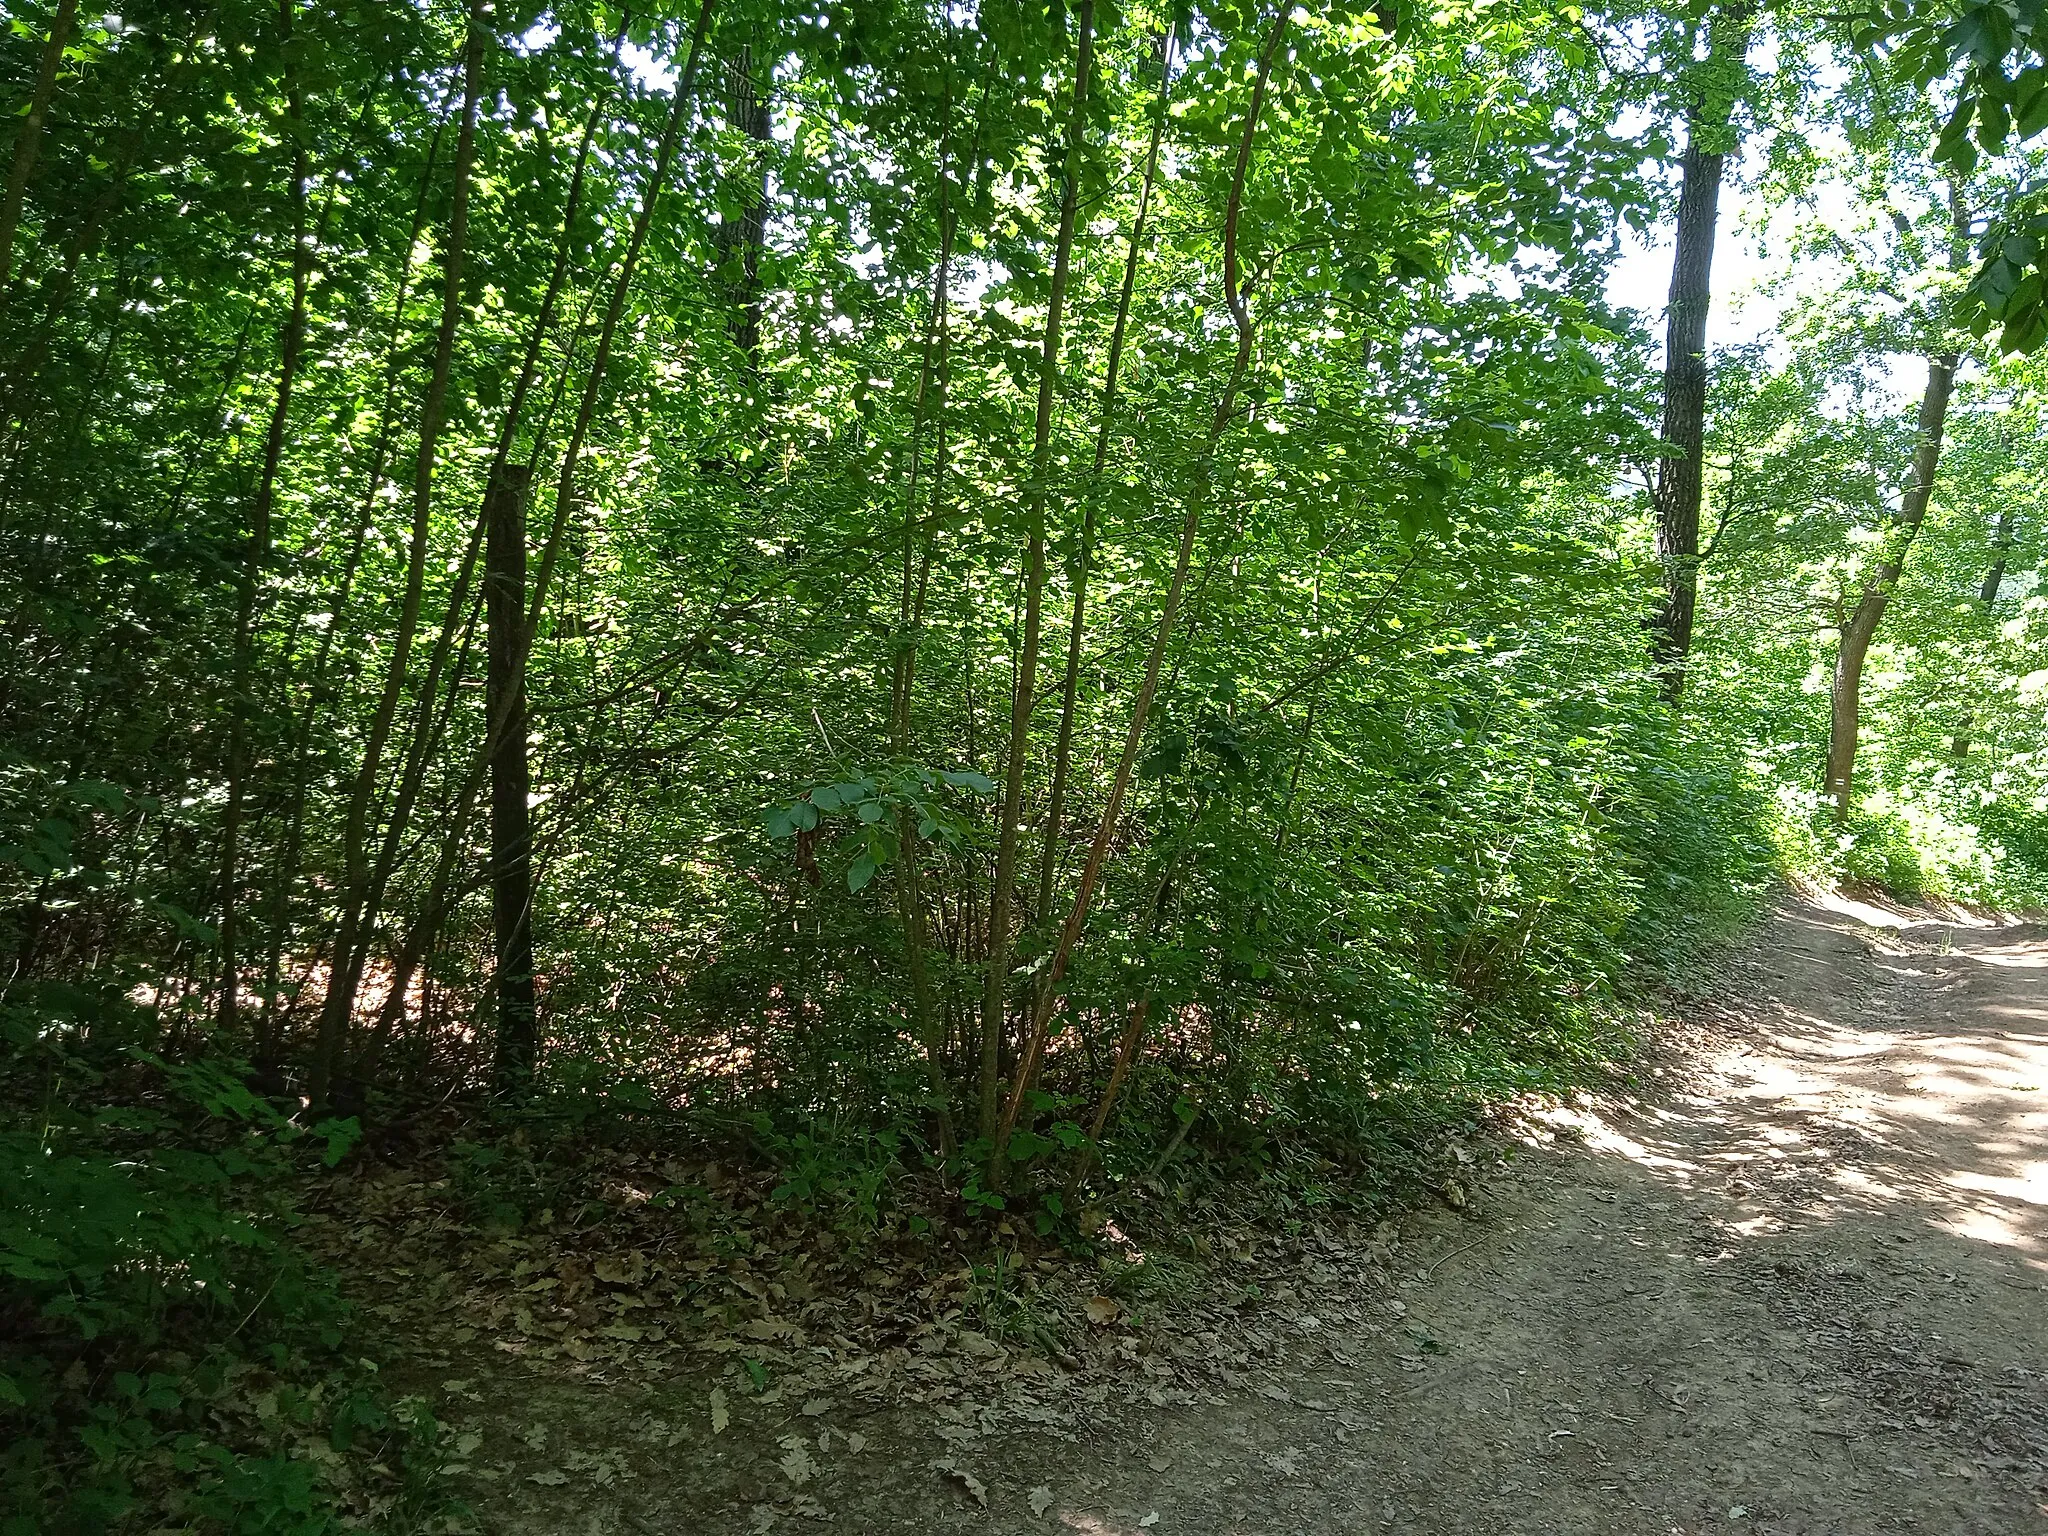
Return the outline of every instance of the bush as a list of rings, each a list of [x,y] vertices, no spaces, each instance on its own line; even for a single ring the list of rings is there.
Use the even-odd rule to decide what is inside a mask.
[[[1896,812],[1857,807],[1838,832],[1841,877],[1852,885],[1876,888],[1910,901],[1932,893],[1910,823]]]
[[[8,1085],[0,1136],[0,1532],[6,1536],[178,1525],[200,1531],[308,1536],[337,1529],[346,1502],[331,1484],[333,1456],[307,1460],[302,1446],[317,1438],[335,1453],[354,1445],[403,1469],[382,1505],[410,1521],[434,1504],[428,1469],[439,1428],[418,1405],[388,1404],[360,1365],[339,1353],[348,1318],[329,1277],[306,1262],[291,1242],[287,1179],[307,1154],[334,1163],[354,1141],[354,1122],[329,1123],[311,1135],[249,1091],[235,1062],[163,1060],[135,1043],[147,1021],[118,995],[50,988],[18,995],[0,1013],[0,1068]]]

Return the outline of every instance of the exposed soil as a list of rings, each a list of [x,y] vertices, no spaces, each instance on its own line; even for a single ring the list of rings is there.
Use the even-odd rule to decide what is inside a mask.
[[[1361,1246],[1307,1232],[1280,1275],[1247,1251],[1238,1298],[1153,1296],[1154,1332],[1105,1318],[1093,1346],[1119,1375],[1055,1349],[1049,1363],[971,1329],[934,1332],[929,1372],[911,1348],[902,1391],[862,1392],[863,1355],[820,1331],[784,1344],[787,1384],[749,1395],[733,1361],[537,1361],[504,1351],[418,1366],[461,1435],[464,1487],[488,1531],[1188,1532],[1219,1536],[1348,1533],[2048,1532],[2048,932],[1903,916],[1840,900],[1786,905],[1666,1031],[1636,1090],[1531,1112],[1511,1166]],[[964,1348],[979,1373],[943,1367]]]

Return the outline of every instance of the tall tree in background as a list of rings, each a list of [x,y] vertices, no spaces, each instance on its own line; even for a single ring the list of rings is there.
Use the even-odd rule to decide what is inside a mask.
[[[1712,11],[1706,24],[1706,58],[1693,74],[1667,311],[1663,403],[1660,434],[1663,444],[1654,493],[1656,547],[1665,591],[1653,621],[1652,657],[1665,698],[1676,702],[1684,689],[1696,615],[1704,476],[1704,443],[1709,369],[1706,344],[1721,186],[1728,157],[1737,150],[1734,119],[1756,9],[1752,0],[1735,0]]]
[[[1983,612],[1991,614],[1997,602],[2006,577],[2008,562],[2015,543],[2012,506],[2001,503],[1991,544],[1992,558],[1978,592],[1977,601]],[[1971,747],[1971,714],[1966,709],[1952,741],[1951,753],[1958,759],[1968,757]]]
[[[1825,791],[1839,820],[1846,821],[1852,809],[1864,666],[1914,543],[1926,519],[1935,484],[1960,353],[1954,341],[1955,330],[1951,300],[1939,294],[1928,321],[1934,344],[1927,354],[1927,379],[1916,417],[1911,460],[1896,515],[1884,531],[1881,553],[1839,622],[1839,642],[1830,683],[1830,721],[1825,763]],[[1948,189],[1946,243],[1950,268],[1958,275],[1967,269],[1970,253],[1970,215],[1960,177],[1951,179]],[[1910,239],[1909,226],[1900,219],[1902,237]]]
[[[491,747],[490,875],[493,917],[493,988],[496,1007],[495,1080],[501,1090],[516,1090],[530,1079],[538,1049],[534,968],[531,791],[524,670],[528,649],[526,630],[526,494],[531,472],[527,466],[507,464],[496,472],[485,495],[486,542],[485,589],[488,630],[488,706],[493,721],[504,720]]]
[[[1045,321],[1042,331],[1028,483],[1024,490],[1023,616],[1013,675],[1010,729],[988,919],[988,961],[983,1000],[980,1075],[980,1125],[983,1136],[996,1138],[1009,988],[1013,917],[1018,880],[1021,826],[1046,577],[1046,515],[1050,489],[1052,433],[1061,377],[1062,333],[1076,227],[1094,45],[1094,0],[1083,0],[1076,14],[1071,100],[1064,133],[1059,208]]]

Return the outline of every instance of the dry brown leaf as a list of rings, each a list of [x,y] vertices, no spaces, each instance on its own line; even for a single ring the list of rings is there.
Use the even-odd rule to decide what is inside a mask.
[[[959,1467],[951,1457],[931,1462],[932,1468],[959,1482],[981,1508],[986,1509],[988,1505],[986,1485],[964,1468]]]
[[[807,1445],[798,1437],[788,1437],[783,1441],[784,1453],[778,1464],[786,1478],[797,1487],[803,1487],[815,1473],[816,1465],[809,1453]]]
[[[1121,1312],[1120,1304],[1114,1299],[1106,1296],[1098,1295],[1091,1298],[1086,1304],[1086,1314],[1091,1324],[1098,1327],[1106,1326],[1115,1320]]]

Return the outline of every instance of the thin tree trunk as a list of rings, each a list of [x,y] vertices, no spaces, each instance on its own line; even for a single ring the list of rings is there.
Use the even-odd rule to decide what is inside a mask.
[[[532,914],[530,786],[523,671],[527,653],[524,636],[526,541],[526,495],[531,473],[529,466],[506,464],[495,474],[486,496],[487,541],[485,587],[489,634],[488,697],[492,716],[507,722],[491,747],[491,877],[493,900],[494,990],[497,1012],[494,1078],[500,1091],[518,1091],[530,1081],[538,1052]]]
[[[760,268],[764,252],[767,209],[767,154],[771,143],[771,99],[761,80],[756,78],[757,56],[753,47],[743,43],[726,63],[729,123],[748,139],[750,152],[744,172],[745,200],[739,219],[719,224],[717,243],[728,269],[724,278],[734,306],[729,328],[734,343],[747,361],[751,386],[758,388],[763,307]]]
[[[368,812],[404,686],[424,593],[433,483],[461,305],[471,181],[488,20],[482,0],[471,0],[464,52],[464,100],[454,166],[441,313],[428,386],[421,412],[413,491],[413,513],[404,597],[381,695],[371,723],[344,825],[345,884],[310,1086],[314,1103],[324,1104],[339,1063],[368,949],[365,916],[370,872],[365,858]]]
[[[4,200],[0,205],[0,318],[5,315],[11,284],[13,251],[26,190],[39,151],[42,132],[75,14],[76,0],[59,0],[41,58],[37,78],[15,144]]]
[[[1094,0],[1082,0],[1077,17],[1077,47],[1073,95],[1063,167],[1061,208],[1040,360],[1031,478],[1026,497],[1027,552],[1024,579],[1024,619],[1015,672],[1011,724],[998,844],[989,910],[988,965],[982,1012],[980,1079],[980,1124],[983,1135],[995,1134],[1009,975],[1011,918],[1014,904],[1023,789],[1040,638],[1045,567],[1045,518],[1051,462],[1050,438],[1058,388],[1062,326],[1078,205],[1080,163],[1092,63]]]
[[[2011,510],[2009,505],[2001,508],[1993,542],[1993,559],[1979,591],[1978,601],[1988,615],[1999,596],[2013,543],[2011,528]],[[1974,721],[1974,715],[1966,710],[1952,745],[1953,756],[1960,759],[1968,756],[1972,745],[1970,732]]]
[[[1656,546],[1664,581],[1664,598],[1652,621],[1652,660],[1665,699],[1676,702],[1684,691],[1696,611],[1704,466],[1704,424],[1709,371],[1705,347],[1720,196],[1734,100],[1710,81],[1711,97],[1695,104],[1689,115],[1668,306],[1663,410],[1660,435],[1667,449],[1659,462],[1655,492]],[[1739,3],[1711,18],[1708,68],[1740,68],[1748,47],[1754,7]]]
[[[649,181],[638,211],[623,261],[615,282],[562,464],[549,533],[524,619],[513,638],[519,647],[515,675],[524,676],[573,503],[575,472],[595,413],[616,332],[659,197],[669,173],[713,11],[714,0],[703,0]],[[481,753],[460,796],[452,827],[434,876],[427,909],[428,920],[435,920],[452,872],[453,854],[460,845],[486,762],[494,763],[502,745],[515,728],[513,714],[523,700],[519,691],[509,690],[487,705],[488,722]],[[401,968],[417,963],[417,946],[409,936]],[[518,728],[523,753],[524,725]]]
[[[395,396],[404,328],[403,315],[413,270],[412,255],[424,226],[433,170],[446,125],[444,117],[431,139],[400,263],[399,279],[393,301],[391,334],[386,349],[382,410],[365,490],[307,684],[307,698],[298,724],[291,806],[276,890],[266,966],[266,991],[257,1032],[255,1066],[274,1081],[281,1049],[280,1028],[275,1005],[282,973],[283,950],[291,893],[299,874],[309,787],[308,741],[314,717],[327,701],[327,682],[334,643],[343,629],[395,425]],[[183,493],[183,486],[171,509],[174,516]]]
[[[1836,818],[1845,822],[1851,809],[1860,712],[1860,686],[1867,655],[1927,509],[1935,478],[1958,353],[1946,352],[1930,358],[1928,380],[1918,414],[1916,449],[1890,546],[1843,624],[1831,686],[1831,720],[1826,762],[1826,794],[1834,801]]]
[[[378,434],[374,444],[363,495],[337,587],[330,622],[324,632],[315,671],[316,685],[324,677],[332,644],[341,631],[379,493],[382,488],[397,417],[395,406],[406,329],[404,316],[413,274],[413,252],[417,249],[425,223],[434,170],[447,124],[445,116],[437,125],[425,159],[393,300],[390,337],[386,346],[383,389]]]
[[[308,153],[292,43],[293,0],[280,0],[279,21],[285,72],[288,119],[296,136],[290,191],[293,206],[292,297],[281,340],[277,390],[266,439],[243,568],[238,585],[231,687],[226,802],[224,807],[220,883],[221,982],[216,1023],[224,1038],[232,1040],[238,1031],[240,834],[246,789],[246,739],[253,666],[254,616],[261,576],[270,559],[272,511],[293,392],[303,350],[312,259],[307,226]]]
[[[587,117],[564,205],[562,228],[542,305],[529,331],[521,365],[503,415],[486,480],[486,490],[456,574],[421,689],[407,758],[398,782],[360,924],[365,946],[403,854],[404,838],[441,734],[433,722],[442,682],[470,595],[477,559],[485,540],[493,488],[506,471],[566,277],[588,160],[598,122],[607,102],[600,98]],[[458,665],[453,677],[450,704],[462,673]],[[523,510],[526,492],[524,481],[519,490]]]
[[[1960,353],[1948,348],[1929,355],[1927,382],[1917,416],[1915,448],[1900,507],[1885,549],[1852,610],[1843,618],[1830,692],[1830,729],[1825,762],[1825,793],[1834,802],[1836,822],[1845,824],[1853,804],[1854,772],[1859,740],[1861,680],[1867,656],[1926,514],[1939,465],[1944,428]],[[1969,215],[1960,178],[1950,179],[1950,267],[1959,273],[1970,263]],[[1938,313],[1936,323],[1945,333],[1952,318]]]
[[[1041,922],[1051,910],[1058,871],[1086,624],[1086,607],[1096,535],[1101,485],[1113,433],[1120,370],[1138,266],[1145,237],[1170,91],[1173,54],[1171,31],[1159,38],[1160,82],[1141,186],[1129,241],[1106,365],[1095,450],[1084,498],[1083,524],[1077,557],[1057,744],[1046,818],[1036,914]]]
[[[558,484],[548,540],[517,637],[521,645],[517,673],[523,678],[573,501],[573,478],[595,411],[616,330],[659,195],[668,174],[713,9],[713,0],[703,0],[670,114],[657,149],[656,164],[638,210],[623,264],[613,283],[595,355],[589,367]],[[422,956],[427,939],[446,914],[457,856],[464,843],[472,814],[501,741],[512,730],[513,695],[489,703],[486,734],[457,797],[420,916],[403,935],[394,962],[394,988],[405,986]],[[403,1004],[388,997],[375,1029],[379,1040],[394,1026]]]
[[[629,238],[628,246],[610,297],[560,470],[550,528],[534,583],[526,629],[528,646],[536,634],[575,499],[575,479],[588,433],[594,419],[617,330],[660,195],[668,177],[692,93],[704,41],[712,18],[715,0],[702,0],[683,69],[680,73],[671,110],[658,145],[656,159]]]
[[[1154,993],[1149,981],[1128,1009],[1126,1025],[1118,1044],[1117,1054],[1090,1125],[1086,1144],[1082,1149],[1069,1180],[1070,1189],[1078,1190],[1090,1173],[1102,1137],[1142,1048]],[[1149,945],[1158,921],[1165,908],[1178,859],[1169,859],[1152,898],[1142,933],[1141,947]]]
[[[1179,610],[1203,514],[1212,491],[1216,456],[1225,428],[1235,413],[1236,397],[1251,360],[1255,332],[1248,304],[1248,286],[1241,277],[1238,239],[1245,184],[1273,64],[1292,15],[1284,10],[1275,22],[1262,52],[1239,144],[1223,229],[1223,287],[1238,339],[1232,369],[1218,399],[1205,442],[1196,487],[1186,508],[1174,571],[1162,607],[1125,742],[1071,908],[1045,966],[1026,1037],[995,1140],[998,1168],[1043,1053],[1061,978],[1079,938],[1116,829]]]
[[[925,426],[931,414],[941,415],[931,495],[936,509],[944,496],[945,440],[943,384],[939,374],[947,332],[954,225],[947,168],[947,139],[940,146],[940,249],[914,414],[909,480],[905,502],[898,637],[893,669],[891,729],[893,747],[899,763],[910,760],[917,656],[931,560],[930,535],[918,559],[916,541],[919,455]],[[912,993],[913,1025],[922,1048],[939,1150],[949,1157],[957,1146],[945,1062],[946,1032],[937,1012],[927,964],[928,947],[922,885],[922,848],[917,815],[906,805],[897,814],[896,896]],[[950,76],[946,112],[950,118]]]

